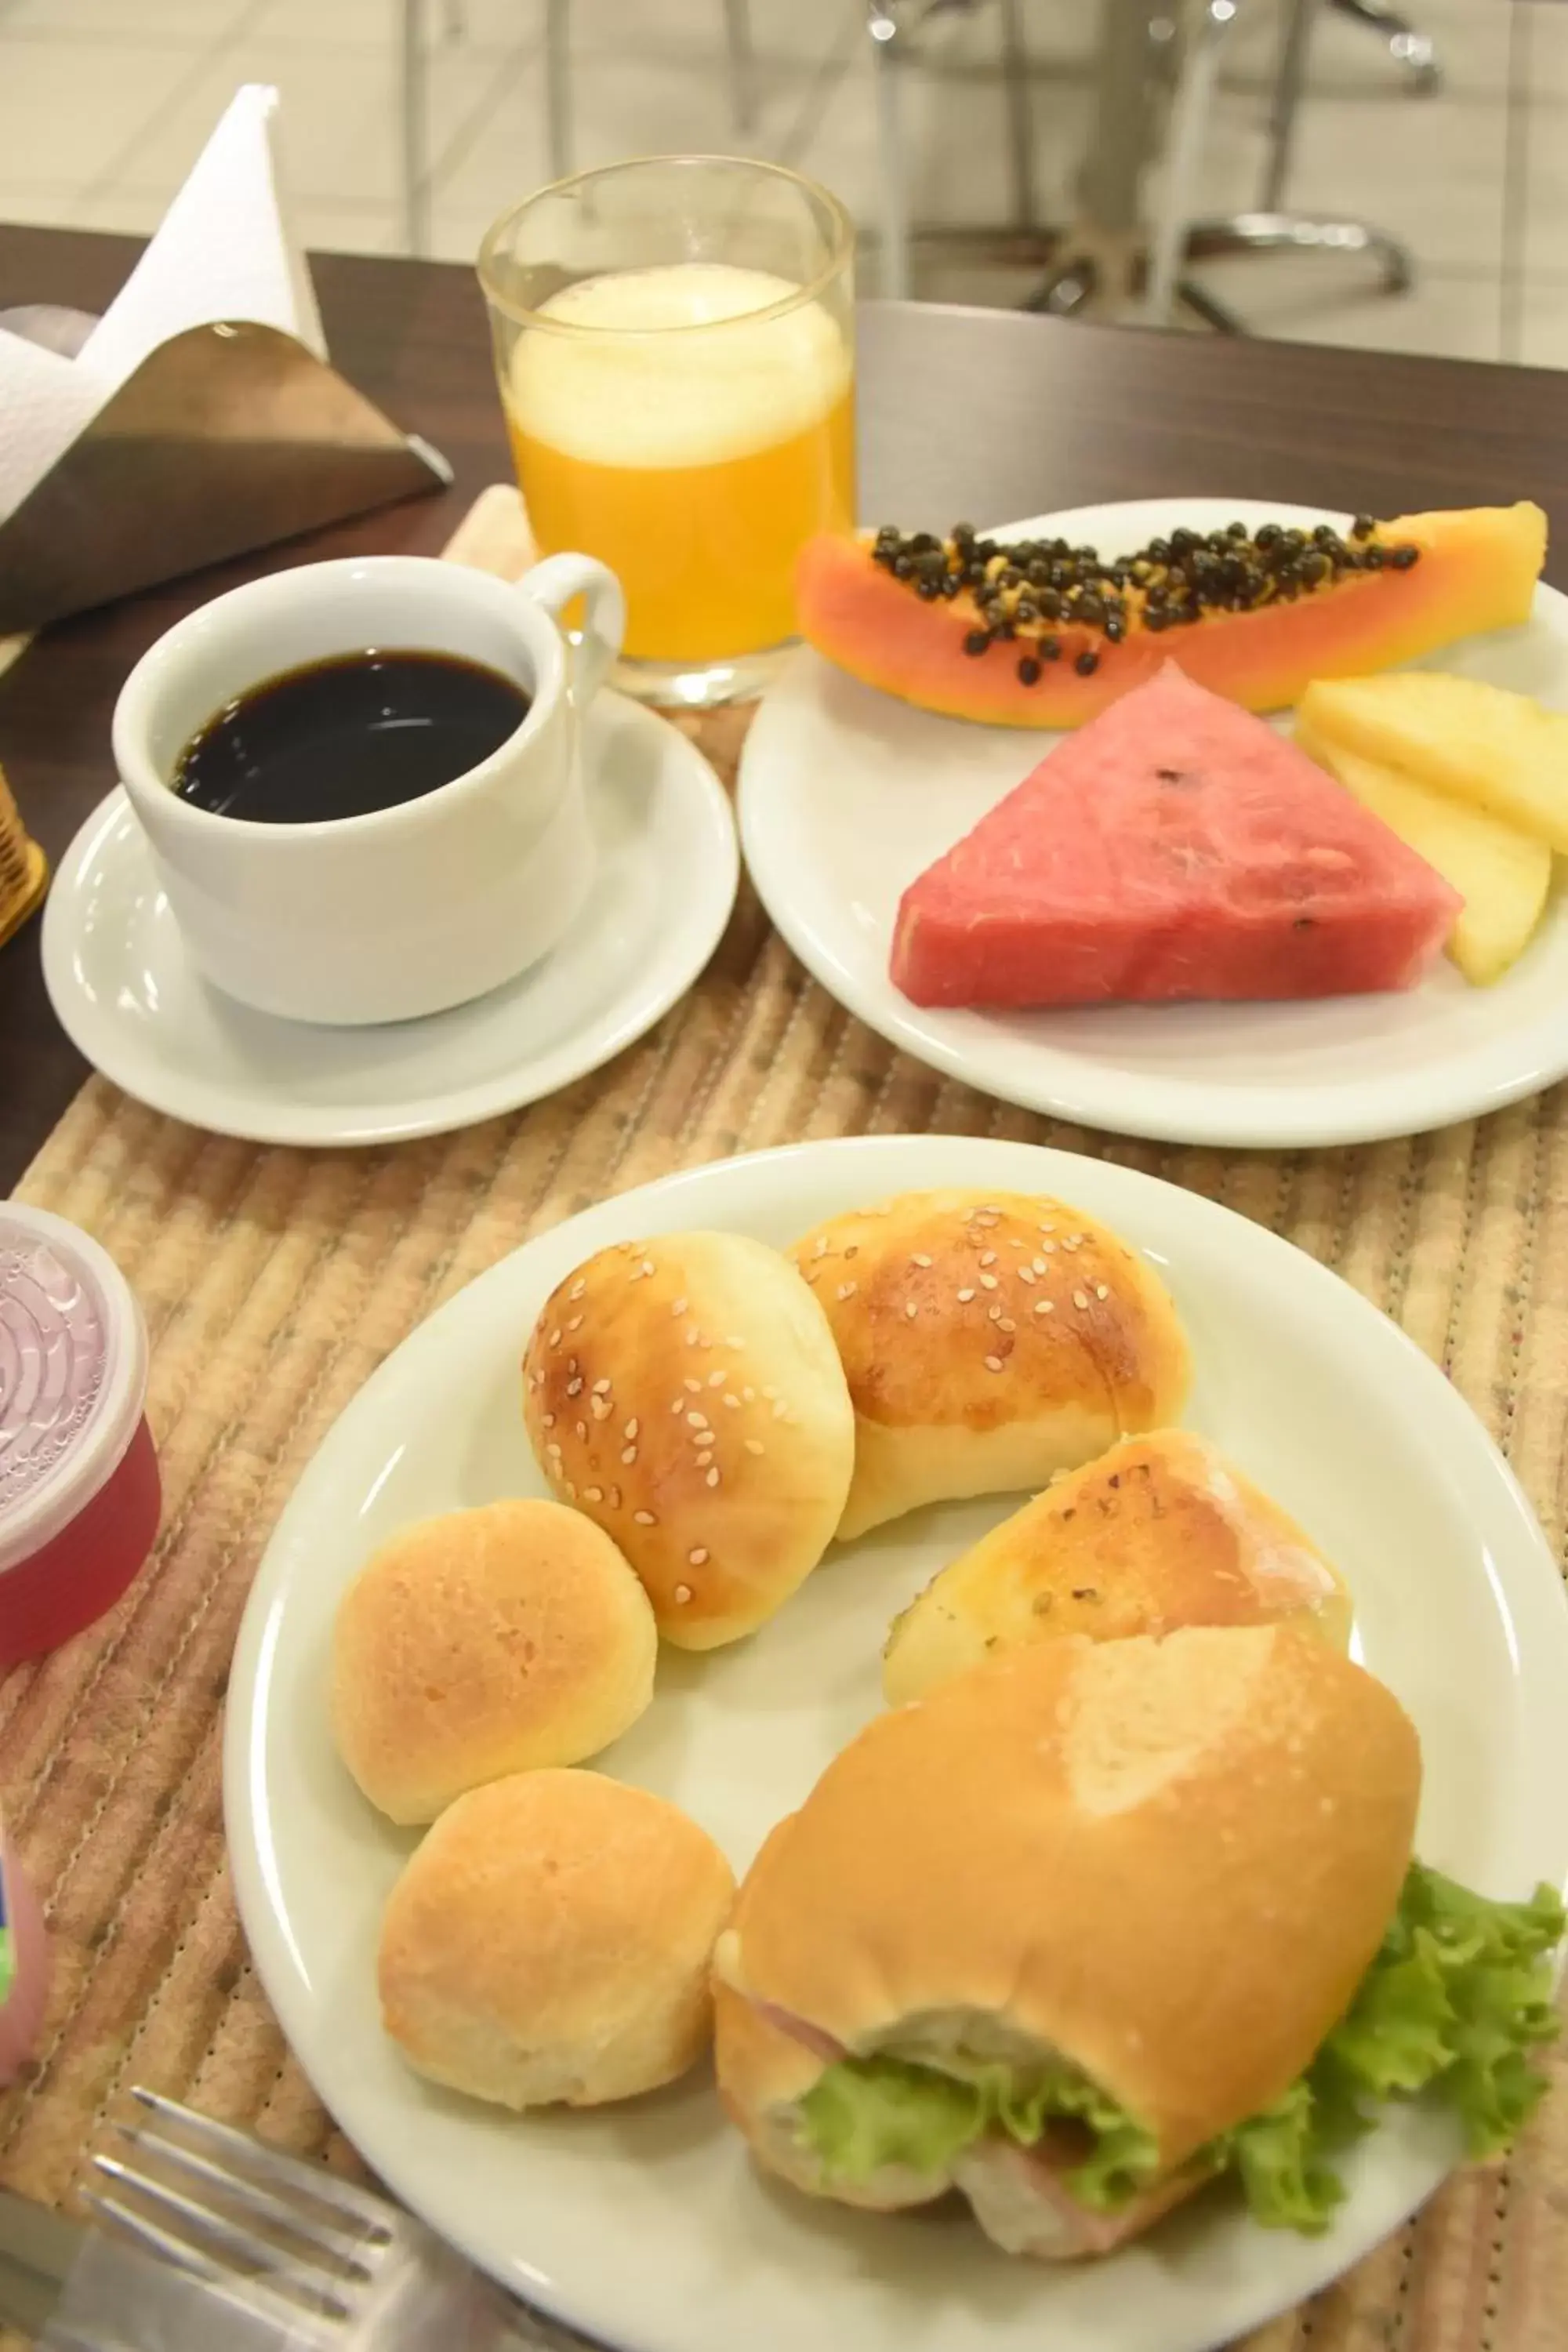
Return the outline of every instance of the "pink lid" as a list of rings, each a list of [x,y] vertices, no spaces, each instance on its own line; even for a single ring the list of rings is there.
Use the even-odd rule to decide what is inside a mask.
[[[130,1288],[109,1255],[82,1231],[49,1213],[0,1201],[0,1575],[35,1556],[67,1526],[116,1471],[141,1422],[145,1398],[147,1344],[143,1321]]]

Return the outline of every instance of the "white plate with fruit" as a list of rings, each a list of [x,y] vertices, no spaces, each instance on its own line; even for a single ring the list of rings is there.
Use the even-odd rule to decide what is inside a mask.
[[[1495,2151],[1528,2111],[1549,1944],[1566,1874],[1568,1615],[1554,1562],[1508,1469],[1458,1393],[1387,1319],[1312,1259],[1216,1204],[1121,1167],[1008,1142],[889,1136],[716,1163],[604,1202],[515,1251],[439,1310],[370,1378],[302,1477],[258,1572],[231,1677],[224,1777],[235,1885],[256,1965],[290,2042],[335,2118],[396,2193],[518,2294],[625,2352],[1199,2352],[1315,2293],[1408,2214],[1464,2153]],[[1321,2161],[1324,2055],[1426,2095],[1368,2107],[1365,2137]],[[972,2082],[955,2053],[852,2024],[868,1987],[913,2030],[956,2003],[980,2015],[989,2055]],[[1388,1977],[1437,1870],[1510,1906],[1445,1895],[1480,1932]],[[1501,1945],[1541,1924],[1523,1974],[1489,1981],[1496,2035],[1467,2073],[1455,2036]],[[987,2123],[1004,2030],[1018,2038],[1027,2093]],[[712,1958],[721,2107],[703,2058]]]
[[[1348,1144],[1431,1129],[1526,1097],[1568,1072],[1568,937],[1556,852],[1568,846],[1568,726],[1541,715],[1568,709],[1568,598],[1535,580],[1541,520],[1530,508],[1420,517],[1357,540],[1351,518],[1243,500],[1168,499],[1075,510],[999,528],[995,541],[1035,543],[1039,578],[1009,581],[986,628],[971,593],[919,595],[919,566],[945,564],[957,580],[974,548],[918,548],[900,581],[843,554],[808,596],[807,631],[859,673],[803,647],[757,714],[742,761],[739,804],[744,856],[770,916],[816,979],[872,1029],[936,1069],[1013,1102],[1093,1127],[1185,1143],[1273,1148]],[[1208,917],[1233,877],[1211,876],[1175,945],[1138,898],[1148,874],[1146,803],[1130,803],[1138,853],[1121,875],[1102,844],[1085,868],[1075,832],[1054,907],[1026,905],[1002,992],[1053,986],[1073,956],[1071,886],[1089,873],[1086,1002],[912,1002],[985,982],[973,956],[950,954],[955,925],[975,939],[1017,908],[984,898],[1014,844],[981,845],[977,875],[936,877],[938,948],[921,979],[892,972],[903,896],[1057,750],[1081,762],[1113,688],[1173,654],[1208,688],[1244,690],[1282,737],[1297,729],[1292,702],[1310,675],[1333,677],[1306,705],[1300,741],[1314,757],[1293,847],[1312,855],[1325,775],[1342,804],[1331,825],[1446,877],[1405,947],[1387,948],[1384,876],[1345,903],[1316,977],[1286,985],[1358,990],[1298,998],[1264,993],[1292,966],[1277,941],[1226,983],[1256,1001],[1115,1002],[1102,950],[1108,921],[1131,916],[1121,968],[1171,995],[1188,939],[1209,968],[1234,924]],[[1325,577],[1295,583],[1272,614],[1162,614],[1158,635],[1121,618],[1144,610],[1139,583],[1101,581],[1095,629],[1072,620],[1082,586],[1051,590],[1048,541],[1118,557],[1184,533],[1221,537],[1234,527],[1241,572],[1277,561],[1279,534],[1300,533],[1300,562],[1323,562]],[[1017,806],[1013,841],[1054,839],[1088,804],[1065,765],[1057,790]],[[1377,546],[1382,578],[1332,567]],[[1391,608],[1376,624],[1335,629],[1376,597]],[[1042,715],[1095,723],[1058,736],[1028,723]],[[903,694],[984,714],[993,724],[917,706]],[[1459,683],[1412,689],[1408,668]],[[1282,774],[1265,815],[1279,818],[1289,780]],[[1157,877],[1157,915],[1169,913],[1169,871]],[[1238,734],[1226,775],[1248,764]],[[1423,539],[1414,563],[1392,558]],[[1030,603],[1052,596],[1063,618]]]

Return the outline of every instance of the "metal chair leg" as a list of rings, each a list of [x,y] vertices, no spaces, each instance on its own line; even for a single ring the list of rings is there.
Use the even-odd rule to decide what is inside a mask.
[[[1269,115],[1269,144],[1259,209],[1275,213],[1281,208],[1292,156],[1297,117],[1305,82],[1316,0],[1289,0],[1279,60],[1272,94]]]
[[[880,290],[885,299],[905,299],[910,294],[910,246],[906,142],[903,135],[901,28],[896,13],[897,0],[868,0],[867,32],[871,47],[881,190]]]
[[[1415,89],[1428,94],[1441,86],[1442,71],[1435,41],[1382,0],[1330,0],[1338,11],[1384,37],[1394,60],[1408,73]]]
[[[404,243],[409,255],[426,257],[430,247],[431,193],[427,138],[427,82],[424,0],[402,0],[400,54],[401,149]]]
[[[570,0],[546,0],[545,61],[547,144],[551,180],[565,178],[573,169],[573,148],[570,74]]]
[[[1172,324],[1182,264],[1186,252],[1195,177],[1201,156],[1222,49],[1237,16],[1237,0],[1206,0],[1185,42],[1169,119],[1164,183],[1150,240],[1144,309],[1151,324]]]
[[[723,0],[728,67],[732,120],[738,132],[749,137],[756,121],[756,76],[748,0]]]
[[[1014,224],[1019,230],[1029,230],[1036,223],[1036,194],[1034,163],[1033,115],[1028,78],[1028,58],[1020,0],[1001,0],[1000,14],[1002,74],[1007,111],[1009,156]]]

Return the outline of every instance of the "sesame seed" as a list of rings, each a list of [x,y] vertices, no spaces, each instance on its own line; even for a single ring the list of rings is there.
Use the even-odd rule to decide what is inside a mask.
[[[634,1521],[639,1525],[649,1527],[657,1525],[656,1516],[650,1510],[639,1509],[633,1512]]]
[[[706,1416],[699,1412],[691,1412],[687,1414],[688,1423],[693,1428],[707,1431],[710,1426]]]
[[[778,1392],[775,1387],[770,1386],[763,1386],[761,1392],[763,1399],[770,1402],[776,1399]]]
[[[742,1399],[749,1402],[754,1401],[756,1391],[750,1386],[744,1386],[742,1391]]]
[[[691,1394],[700,1393],[702,1384],[700,1380],[689,1377],[683,1382],[683,1386],[688,1392]]]
[[[998,1286],[998,1278],[992,1274],[983,1274],[980,1277],[981,1286],[988,1290],[994,1290]]]
[[[706,1564],[710,1558],[709,1549],[703,1547],[696,1547],[689,1552],[689,1563],[694,1567],[700,1567]]]
[[[711,1464],[713,1457],[711,1451],[701,1451],[696,1456],[696,1466],[700,1469],[705,1469]]]
[[[710,1389],[721,1387],[727,1379],[727,1373],[722,1368],[715,1370],[709,1375],[708,1385]]]
[[[1017,1270],[1019,1278],[1025,1285],[1032,1286],[1037,1279],[1037,1274],[1033,1265],[1021,1265]]]
[[[981,1255],[979,1262],[982,1266],[990,1266],[995,1265],[997,1254],[994,1251],[986,1251]]]
[[[1074,1306],[1080,1310],[1087,1310],[1089,1303],[1087,1294],[1080,1289],[1075,1289],[1072,1295]]]
[[[612,1381],[608,1378],[603,1378],[593,1383],[593,1393],[603,1396],[608,1394],[612,1387]]]
[[[1037,1316],[1048,1314],[1055,1310],[1055,1302],[1048,1298],[1045,1298],[1036,1303],[1033,1311]]]
[[[565,1329],[570,1332],[579,1329],[582,1326],[584,1319],[583,1315],[579,1314],[569,1318],[565,1325]]]
[[[620,1458],[623,1465],[634,1465],[637,1458],[637,1448],[634,1445],[628,1444],[622,1451]]]
[[[688,1311],[689,1300],[683,1296],[673,1302],[671,1307],[671,1319],[680,1319]]]
[[[787,1409],[784,1403],[781,1401],[774,1403],[773,1407],[772,1415],[773,1420],[784,1420],[787,1416]]]
[[[1103,1300],[1109,1297],[1109,1290],[1107,1286],[1098,1284],[1095,1290],[1095,1295],[1099,1299]]]
[[[558,1461],[562,1458],[563,1449],[560,1443],[552,1441],[547,1446],[547,1454],[552,1459]]]
[[[1003,1309],[999,1304],[993,1304],[988,1310],[988,1319],[994,1322],[1001,1322],[1003,1315]]]
[[[1001,1333],[1011,1334],[1016,1331],[1016,1324],[1013,1318],[1005,1316],[998,1318],[998,1328]]]
[[[924,1268],[930,1268],[933,1262],[930,1255],[922,1253],[916,1253],[911,1255],[910,1264],[916,1267]]]
[[[585,1440],[587,1433],[587,1430],[585,1423],[580,1420],[575,1424],[575,1433],[579,1440]]]
[[[655,1272],[655,1266],[651,1261],[645,1259],[641,1263],[641,1272],[645,1277],[652,1277]]]
[[[838,1300],[843,1302],[854,1295],[858,1287],[857,1283],[852,1280],[837,1286],[836,1294]]]
[[[597,1422],[602,1422],[609,1418],[613,1410],[613,1404],[609,1399],[599,1396],[594,1396],[589,1400],[594,1419]]]
[[[721,1484],[721,1475],[718,1467],[711,1467],[707,1470],[706,1476],[706,1484],[710,1488],[716,1488]]]
[[[552,1413],[546,1413],[542,1419],[542,1425],[546,1430],[552,1429],[556,1424],[556,1415]]]
[[[622,1507],[622,1491],[618,1486],[612,1486],[609,1491],[609,1502],[612,1508],[618,1510]]]
[[[580,1393],[584,1386],[584,1381],[579,1377],[568,1381],[565,1393],[570,1397],[574,1397]]]
[[[726,1392],[721,1400],[725,1409],[741,1410],[741,1401],[733,1393]]]
[[[692,1596],[690,1587],[684,1583],[677,1585],[674,1590],[674,1598],[677,1603],[683,1605],[689,1602]]]
[[[905,1309],[906,1317],[910,1319],[913,1319],[917,1317],[919,1309],[917,1301],[906,1301]]]
[[[670,1408],[672,1414],[679,1416],[686,1410],[686,1400],[684,1394],[675,1398]]]
[[[959,1303],[967,1303],[973,1300],[976,1295],[974,1288],[971,1286],[959,1289],[956,1295]]]
[[[819,1235],[816,1241],[814,1251],[814,1257],[820,1258],[826,1255],[828,1247],[828,1243],[826,1235]]]
[[[1041,1255],[1033,1261],[1037,1271],[1043,1274],[1047,1270],[1043,1259],[1056,1252],[1058,1245],[1054,1241],[1043,1241],[1041,1244]]]
[[[638,1419],[635,1416],[627,1420],[625,1425],[624,1435],[628,1442],[636,1439],[638,1433],[639,1426]]]
[[[570,1300],[575,1301],[584,1296],[586,1286],[585,1279],[580,1277],[571,1286],[568,1295]]]
[[[553,1349],[559,1347],[562,1337],[561,1329],[557,1328],[550,1333],[547,1344],[550,1349]]]
[[[569,1500],[575,1502],[577,1498],[577,1492],[575,1485],[569,1481],[564,1485],[564,1491]]]
[[[604,1499],[603,1489],[597,1486],[588,1486],[584,1491],[584,1499],[596,1503]]]
[[[989,1355],[984,1360],[986,1369],[994,1373],[1002,1371],[1004,1368],[1004,1360],[998,1356]]]
[[[693,1327],[685,1333],[685,1343],[688,1348],[694,1348],[701,1344],[701,1334],[697,1328]]]

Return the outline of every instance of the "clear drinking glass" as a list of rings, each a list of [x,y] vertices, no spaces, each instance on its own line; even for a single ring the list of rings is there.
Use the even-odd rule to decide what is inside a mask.
[[[482,240],[478,268],[489,311],[500,384],[522,494],[541,553],[584,550],[613,568],[625,588],[629,617],[618,684],[648,700],[701,708],[760,690],[795,633],[793,577],[798,550],[816,532],[854,522],[853,229],[841,205],[825,190],[783,168],[741,159],[678,156],[634,161],[583,173],[542,190],[500,218]]]

